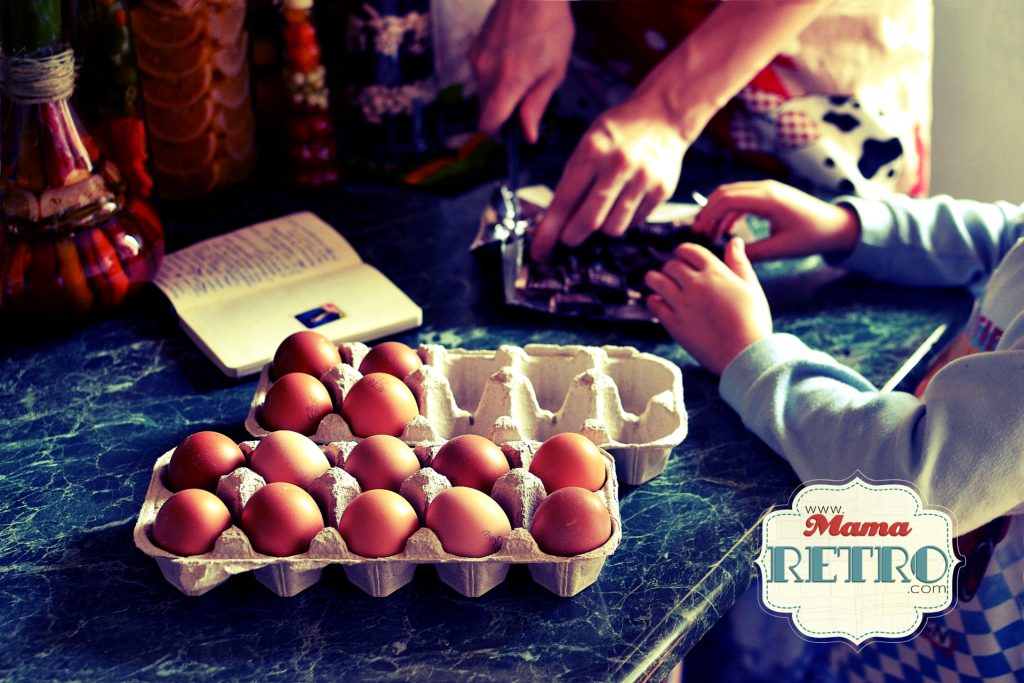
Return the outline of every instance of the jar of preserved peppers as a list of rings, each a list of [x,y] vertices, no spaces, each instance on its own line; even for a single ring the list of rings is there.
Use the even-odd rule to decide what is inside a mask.
[[[145,135],[123,136],[135,125],[132,112],[121,106],[97,114],[97,122],[118,118],[125,121],[116,144],[100,145],[74,109],[75,53],[63,39],[60,0],[37,0],[33,2],[2,3],[3,40],[0,61],[3,93],[0,120],[0,316],[55,326],[118,306],[154,275],[164,251],[164,230],[148,198],[152,185],[145,167]],[[129,74],[107,69],[105,73],[120,84],[124,104],[134,104]],[[113,29],[124,27],[123,7],[109,11]],[[128,66],[125,47],[107,56]],[[114,4],[100,2],[106,12]]]
[[[304,188],[321,188],[337,183],[340,175],[333,121],[329,109],[329,92],[326,82],[326,71],[321,59],[321,50],[312,16],[313,0],[284,0],[282,10],[285,66],[284,74],[289,100],[285,124],[286,154],[285,176],[290,184]]]

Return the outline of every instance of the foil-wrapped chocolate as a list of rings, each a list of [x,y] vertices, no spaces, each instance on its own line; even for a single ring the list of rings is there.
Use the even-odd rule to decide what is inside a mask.
[[[699,208],[688,205],[666,205],[658,208],[659,219],[632,227],[620,237],[610,237],[602,233],[592,235],[575,249],[559,243],[545,262],[533,262],[529,256],[530,243],[535,230],[551,197],[549,189],[535,186],[518,191],[521,209],[516,231],[487,229],[498,214],[494,208],[486,212],[474,249],[499,239],[505,303],[564,316],[579,316],[603,319],[653,321],[654,317],[644,304],[644,300],[651,292],[644,282],[646,272],[660,269],[673,258],[674,249],[680,244],[690,242],[702,245],[722,259],[724,242],[713,241],[692,231],[689,226]],[[662,211],[666,207],[675,207],[670,211]]]
[[[574,250],[559,244],[546,262],[533,262],[528,259],[530,234],[526,236],[519,275],[515,282],[515,292],[530,301],[546,302],[548,311],[557,315],[605,318],[649,318],[641,299],[651,292],[644,282],[645,273],[658,269],[674,258],[673,249],[684,242],[700,243],[721,258],[722,250],[706,238],[684,227],[669,223],[645,223],[627,231],[622,238],[612,238],[598,232]]]

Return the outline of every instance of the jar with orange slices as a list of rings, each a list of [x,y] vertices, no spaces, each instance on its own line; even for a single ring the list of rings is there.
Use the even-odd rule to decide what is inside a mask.
[[[140,73],[141,94],[149,132],[156,184],[161,200],[182,200],[207,196],[221,188],[238,183],[250,175],[256,159],[254,144],[255,124],[250,88],[245,0],[142,0],[133,4],[128,16]]]
[[[36,0],[31,3],[3,2],[0,9],[3,37],[0,67],[2,74],[2,111],[0,115],[0,270],[0,316],[52,326],[79,319],[118,306],[154,275],[164,252],[164,235],[161,223],[144,194],[134,195],[129,177],[112,154],[106,154],[79,117],[72,101],[75,89],[75,53],[62,38],[62,17],[60,0]]]

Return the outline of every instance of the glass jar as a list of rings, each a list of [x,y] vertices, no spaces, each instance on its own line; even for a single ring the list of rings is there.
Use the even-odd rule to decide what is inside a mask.
[[[343,69],[346,86],[344,135],[347,151],[357,158],[385,162],[433,152],[437,147],[437,87],[434,73],[429,0],[349,0]]]
[[[139,92],[139,75],[127,24],[126,0],[76,0],[77,14],[72,33],[75,52],[81,63],[76,84],[74,101],[86,127],[106,158],[111,159],[125,176],[133,196],[150,198],[153,193],[153,182],[148,151],[146,128],[142,116]]]
[[[62,38],[60,2],[56,0],[40,0],[34,3],[3,3],[3,98],[0,118],[0,316],[54,326],[118,306],[154,275],[164,252],[164,233],[157,214],[142,193],[134,196],[129,178],[84,126],[73,105],[75,53]]]
[[[84,318],[92,313],[109,310],[124,302],[154,275],[163,255],[164,241],[162,227],[151,209],[137,201],[124,205],[112,199],[81,211],[65,213],[58,221],[47,224],[33,224],[13,221],[5,223],[0,239],[0,270],[2,282],[0,293],[0,312],[6,319],[15,318],[51,325]]]
[[[140,75],[140,86],[152,152],[155,181],[161,202],[193,199],[218,194],[250,177],[256,161],[255,137],[256,123],[252,104],[245,0],[141,0],[133,3],[128,17]],[[190,210],[196,207],[190,202],[184,205]]]
[[[317,188],[329,186],[338,182],[340,175],[333,121],[329,109],[329,90],[326,84],[326,71],[321,58],[321,50],[312,16],[313,0],[283,0],[284,78],[289,100],[285,122],[286,154],[285,176],[289,184],[304,188]]]

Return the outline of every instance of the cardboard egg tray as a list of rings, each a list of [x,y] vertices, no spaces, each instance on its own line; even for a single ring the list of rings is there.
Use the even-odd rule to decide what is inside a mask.
[[[410,421],[400,438],[408,443],[431,443],[469,433],[488,437],[502,423],[495,443],[530,440],[542,441],[560,432],[582,432],[614,457],[619,480],[630,485],[639,485],[663,472],[672,449],[686,438],[687,426],[680,369],[673,363],[630,347],[598,347],[534,344],[523,347],[503,346],[496,350],[447,349],[439,345],[421,345],[417,352],[425,365],[404,378],[418,401],[420,415]],[[340,406],[351,387],[363,376],[356,370],[370,348],[360,343],[342,344],[344,362],[321,376],[336,406]],[[319,444],[359,440],[339,414],[333,413],[324,417],[312,439]],[[249,433],[259,438],[269,433],[260,425],[260,412],[271,383],[268,365],[263,368],[245,425]]]
[[[152,542],[152,526],[159,508],[173,493],[165,485],[165,472],[173,450],[158,458],[134,532],[135,543],[144,553],[154,558],[166,579],[188,596],[202,595],[237,573],[252,571],[258,580],[281,597],[291,596],[320,581],[324,566],[340,564],[351,582],[373,597],[384,597],[412,581],[417,564],[433,564],[442,581],[466,597],[478,597],[503,582],[511,564],[526,564],[534,581],[560,596],[571,597],[596,581],[607,556],[612,554],[621,540],[621,517],[618,504],[618,485],[613,462],[608,452],[603,452],[607,475],[603,487],[597,492],[608,508],[612,522],[612,535],[602,547],[574,557],[559,557],[542,553],[529,531],[533,514],[546,495],[542,482],[528,471],[538,442],[524,441],[501,444],[512,470],[496,482],[492,496],[507,513],[513,529],[497,553],[483,558],[468,558],[446,554],[434,532],[424,526],[426,508],[436,495],[450,487],[448,480],[430,467],[443,442],[418,444],[413,450],[424,467],[406,479],[400,492],[414,507],[422,526],[408,541],[402,554],[374,560],[351,554],[336,527],[346,506],[359,492],[359,485],[341,466],[356,443],[351,441],[321,445],[332,467],[308,488],[324,515],[325,527],[313,540],[307,553],[281,558],[264,555],[256,551],[238,525],[244,502],[264,484],[262,477],[244,466],[221,478],[217,493],[231,512],[235,524],[220,536],[211,552],[193,557],[179,557],[161,549]],[[505,420],[491,436],[506,433],[510,425]],[[257,442],[247,442],[246,458]]]

